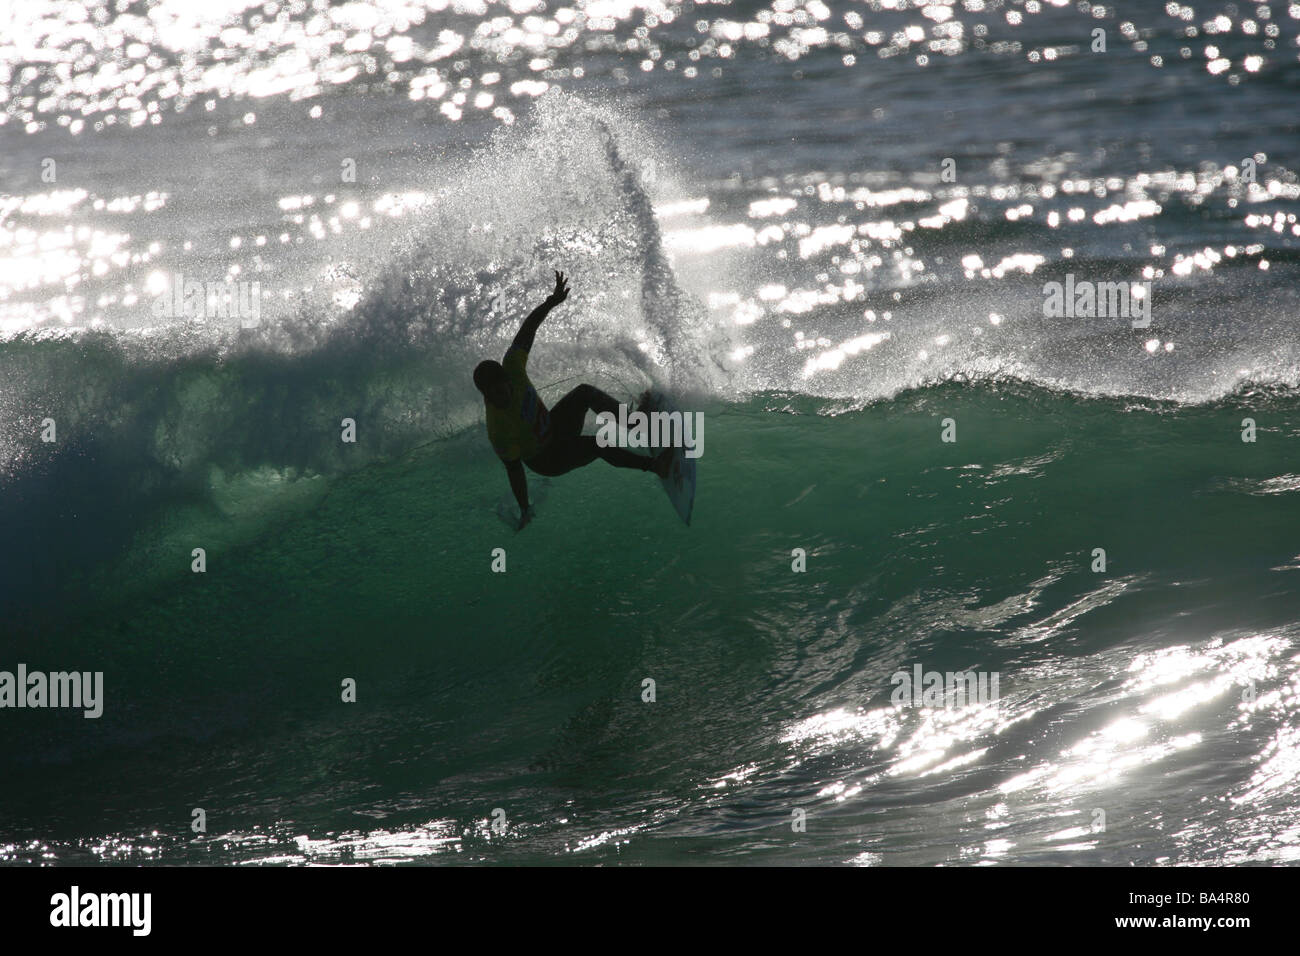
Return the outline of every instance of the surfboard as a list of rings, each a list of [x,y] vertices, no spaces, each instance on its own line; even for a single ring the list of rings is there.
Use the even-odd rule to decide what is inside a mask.
[[[675,447],[673,452],[669,476],[660,480],[665,492],[678,515],[686,525],[690,525],[696,488],[697,472],[697,458],[687,458],[683,447]],[[661,392],[653,391],[646,395],[639,407],[640,411],[680,412],[673,402]],[[653,449],[658,450],[658,446],[651,445]]]

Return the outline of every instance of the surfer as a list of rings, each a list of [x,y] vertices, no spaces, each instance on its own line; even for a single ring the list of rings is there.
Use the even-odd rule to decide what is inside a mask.
[[[616,467],[649,471],[666,478],[671,462],[670,448],[653,457],[638,455],[621,447],[601,447],[594,436],[581,434],[587,411],[618,413],[618,404],[611,396],[586,383],[573,388],[548,411],[526,374],[526,366],[537,329],[553,308],[566,300],[569,291],[565,276],[557,270],[553,293],[527,316],[501,362],[484,360],[474,368],[473,381],[484,397],[489,439],[507,471],[511,488],[520,509],[520,530],[531,520],[524,464],[541,476],[558,476],[600,458]]]

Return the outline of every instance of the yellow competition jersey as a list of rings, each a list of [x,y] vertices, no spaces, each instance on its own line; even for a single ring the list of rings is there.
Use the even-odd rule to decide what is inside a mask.
[[[502,364],[512,388],[511,404],[503,409],[486,402],[486,422],[489,437],[498,456],[507,462],[531,458],[545,445],[550,436],[550,424],[549,411],[541,400],[526,373],[528,350],[512,347],[503,358]]]

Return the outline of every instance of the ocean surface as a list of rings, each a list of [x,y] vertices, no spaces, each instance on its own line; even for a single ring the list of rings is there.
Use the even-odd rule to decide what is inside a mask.
[[[0,671],[102,673],[102,713],[0,705],[0,862],[12,864],[680,864],[1038,865],[1288,864],[1300,855],[1300,4],[1010,0],[662,3],[657,0],[73,3],[24,0],[0,12]],[[503,353],[522,317],[547,294],[559,268],[574,291],[540,329],[529,372],[548,403],[585,380],[624,400],[655,384],[705,422],[693,523],[682,525],[653,478],[598,464],[544,483],[537,519],[516,535],[496,515],[510,489],[487,441],[472,366]],[[1049,284],[1121,283],[1135,312],[1048,314]],[[972,672],[997,682],[981,699],[898,698],[904,676]]]

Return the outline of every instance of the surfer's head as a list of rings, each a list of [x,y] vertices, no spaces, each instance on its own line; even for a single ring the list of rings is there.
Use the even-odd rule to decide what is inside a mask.
[[[508,405],[510,397],[509,381],[503,366],[498,362],[491,360],[484,360],[476,366],[473,375],[475,385],[489,403],[502,408]]]

